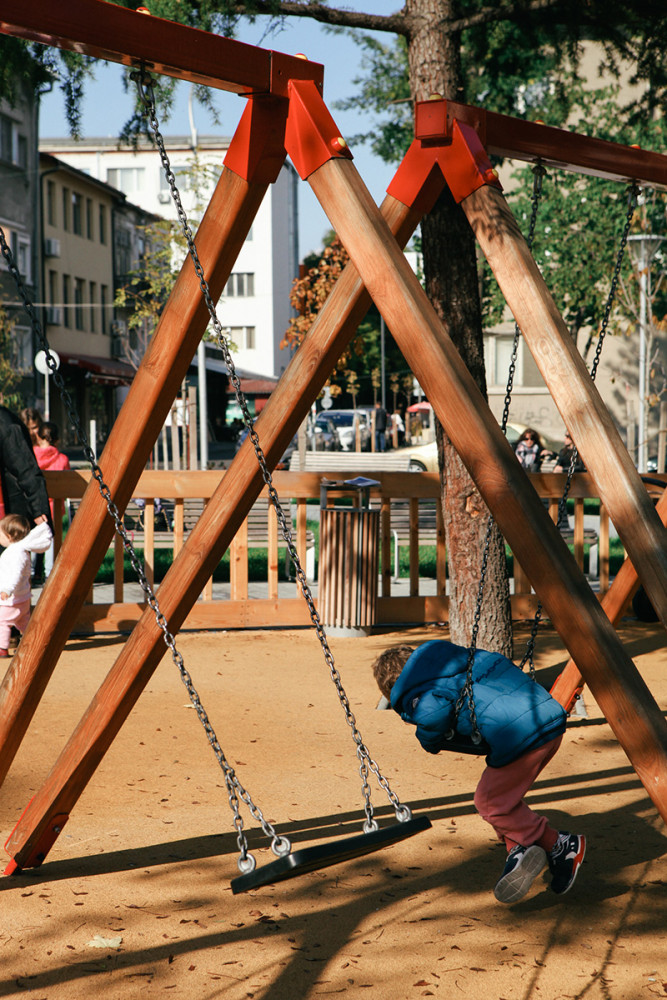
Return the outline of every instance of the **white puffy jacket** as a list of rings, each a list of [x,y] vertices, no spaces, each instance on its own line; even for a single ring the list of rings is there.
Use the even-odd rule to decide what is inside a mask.
[[[31,596],[30,580],[31,566],[30,553],[35,552],[45,552],[49,548],[53,535],[48,522],[42,522],[33,528],[25,538],[10,545],[0,554],[0,593],[8,595],[6,599],[0,599],[0,604],[13,606],[29,603]]]

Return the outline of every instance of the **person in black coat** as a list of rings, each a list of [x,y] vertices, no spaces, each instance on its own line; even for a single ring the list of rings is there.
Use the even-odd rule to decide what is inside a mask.
[[[7,408],[0,404],[0,507],[4,507],[4,513],[20,514],[27,518],[33,526],[44,521],[52,525],[46,482],[35,458],[29,432],[19,417]]]

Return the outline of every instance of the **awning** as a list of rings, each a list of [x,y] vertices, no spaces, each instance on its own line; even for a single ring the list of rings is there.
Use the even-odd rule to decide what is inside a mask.
[[[89,373],[90,380],[95,383],[113,385],[130,384],[134,378],[135,370],[132,366],[120,360],[86,355],[77,355],[59,352],[61,363],[84,370]]]

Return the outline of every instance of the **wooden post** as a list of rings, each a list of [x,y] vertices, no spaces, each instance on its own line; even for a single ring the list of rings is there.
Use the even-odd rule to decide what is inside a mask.
[[[616,626],[639,585],[638,575],[630,559],[626,558],[609,589],[604,596],[600,604],[614,626]],[[551,689],[551,694],[570,712],[576,696],[582,688],[585,681],[573,657],[568,662]],[[663,523],[667,525],[667,489],[665,489],[657,503],[656,510]]]
[[[380,214],[350,161],[331,160],[314,172],[308,179],[412,369],[511,547],[524,567],[530,567],[531,580],[561,637],[577,662],[615,733],[663,818],[667,821],[667,723],[544,508],[487,405],[399,248],[390,236]],[[589,374],[572,364],[567,370],[574,423],[568,422],[582,442],[592,437],[609,463],[608,469],[595,455],[593,462],[609,486],[605,493],[617,493],[608,482],[620,480],[631,498],[615,504],[623,520],[659,520],[627,455],[618,457],[613,444],[607,436],[608,415],[590,430],[584,416],[591,395]],[[504,268],[528,300],[539,299],[543,356],[559,367],[560,344],[552,344],[549,333],[555,321],[556,307],[549,308],[534,275],[537,269],[529,255]],[[508,224],[499,227],[497,219],[505,219],[508,209],[494,198],[490,204],[484,199],[472,219],[476,233],[487,228],[486,244],[493,244],[494,260]],[[658,523],[659,530],[646,529],[641,557],[652,563],[654,588],[667,597],[667,573],[660,574],[666,555],[654,551],[663,544],[664,528]],[[481,206],[498,212],[488,219]]]
[[[49,577],[22,640],[0,687],[0,784],[7,773],[112,538],[114,527],[95,480],[91,482],[64,541],[60,557]],[[99,464],[118,509],[124,510],[210,318],[190,259],[184,264],[149,347],[110,434]],[[197,235],[198,252],[216,299],[221,293],[269,184],[248,183],[229,170],[223,171]]]
[[[500,191],[496,187],[483,186],[461,202],[465,213],[556,404],[595,483],[604,504],[659,616],[667,627],[667,533],[613,422],[555,305],[520,230]]]

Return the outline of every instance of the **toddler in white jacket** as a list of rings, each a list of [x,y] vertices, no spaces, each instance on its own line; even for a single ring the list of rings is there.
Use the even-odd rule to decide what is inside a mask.
[[[31,552],[45,552],[49,547],[53,536],[48,522],[39,523],[31,531],[29,521],[21,515],[9,514],[0,520],[0,545],[5,547],[0,557],[0,657],[7,657],[12,625],[23,633],[29,620],[31,600],[30,576],[31,572]]]

